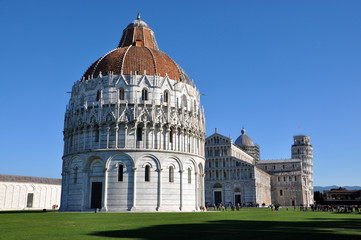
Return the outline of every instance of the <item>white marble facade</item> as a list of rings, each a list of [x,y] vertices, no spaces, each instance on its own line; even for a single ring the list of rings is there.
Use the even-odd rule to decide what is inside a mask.
[[[34,177],[19,176],[9,175],[0,175],[0,210],[30,210],[49,209],[53,209],[54,205],[59,206],[60,205],[61,183],[61,179],[57,179]]]
[[[271,204],[270,185],[270,175],[255,166],[256,160],[255,158],[231,142],[233,140],[220,134],[217,131],[206,139],[205,148],[206,160],[206,176],[205,181],[206,191],[206,195],[205,199],[208,204],[217,204],[221,203],[224,205],[237,205],[238,203],[242,205],[251,205],[253,206],[264,203],[268,205]]]
[[[267,205],[271,204],[285,206],[309,206],[313,204],[313,150],[309,136],[301,135],[294,136],[294,143],[291,148],[292,152],[292,159],[264,160],[259,160],[259,146],[255,145],[249,137],[245,133],[243,128],[242,134],[238,139],[243,141],[237,141],[233,144],[232,139],[224,136],[216,132],[212,135],[206,138],[205,151],[207,161],[205,170],[206,202],[210,204],[235,204],[239,203],[243,205]],[[253,150],[257,147],[257,151]]]
[[[197,211],[204,206],[204,149],[205,127],[204,111],[200,104],[200,94],[195,86],[188,78],[184,81],[173,79],[166,74],[148,75],[146,71],[131,71],[127,74],[101,73],[97,76],[90,76],[74,83],[70,100],[65,112],[64,135],[64,153],[63,158],[61,211],[88,211],[95,208],[110,212],[127,211]],[[149,30],[147,25],[138,17],[137,25],[130,25],[124,31],[134,26],[143,31]],[[130,49],[143,50],[137,45],[128,47]],[[133,60],[137,61],[143,55],[135,55]]]

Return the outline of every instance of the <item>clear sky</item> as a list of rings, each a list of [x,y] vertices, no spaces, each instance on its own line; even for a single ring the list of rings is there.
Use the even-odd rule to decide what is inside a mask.
[[[359,151],[361,147],[361,80],[361,1],[316,1],[269,1],[73,1],[32,1],[0,0],[0,70],[1,75],[0,160],[0,174],[9,174],[61,178],[63,139],[62,133],[65,108],[70,96],[66,93],[94,61],[117,46],[124,28],[141,12],[141,17],[153,29],[160,49],[182,66],[204,95],[201,100],[206,112],[207,136],[213,134],[216,126],[219,133],[232,136],[234,140],[241,134],[242,124],[246,128],[248,136],[261,147],[261,159],[290,158],[293,136],[300,133],[310,135],[314,150],[314,185],[361,185],[361,159]]]

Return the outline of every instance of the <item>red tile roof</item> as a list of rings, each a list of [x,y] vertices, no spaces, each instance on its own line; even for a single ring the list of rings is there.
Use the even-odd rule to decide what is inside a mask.
[[[164,77],[167,75],[172,79],[185,82],[190,84],[191,83],[187,75],[180,66],[173,61],[169,56],[159,50],[153,32],[146,23],[142,21],[139,18],[134,21],[123,31],[123,35],[119,44],[118,48],[111,51],[100,58],[90,66],[83,76],[84,81],[99,76],[101,71],[103,75],[107,75],[110,71],[114,74],[135,75],[158,75]]]

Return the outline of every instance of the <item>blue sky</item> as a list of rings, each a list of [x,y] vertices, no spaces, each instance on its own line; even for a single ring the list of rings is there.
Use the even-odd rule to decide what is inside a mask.
[[[141,12],[142,19],[153,29],[160,49],[166,53],[182,66],[204,95],[201,100],[206,112],[207,135],[212,135],[216,126],[221,134],[231,135],[234,140],[240,135],[243,125],[254,142],[261,146],[261,159],[289,158],[293,135],[300,133],[310,135],[314,150],[314,185],[361,185],[361,159],[358,151],[361,147],[361,80],[361,1],[187,1],[78,1],[32,1],[0,0],[0,61],[2,92],[0,96],[1,107],[0,128],[0,174],[11,174],[60,178],[63,146],[62,132],[65,108],[70,96],[66,93],[96,59],[117,46],[124,28]]]

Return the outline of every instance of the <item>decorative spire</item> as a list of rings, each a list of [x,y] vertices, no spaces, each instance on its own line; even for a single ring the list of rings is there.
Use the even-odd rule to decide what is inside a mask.
[[[142,19],[140,17],[140,13],[138,11],[137,20],[138,20]]]

